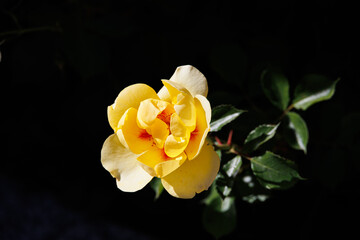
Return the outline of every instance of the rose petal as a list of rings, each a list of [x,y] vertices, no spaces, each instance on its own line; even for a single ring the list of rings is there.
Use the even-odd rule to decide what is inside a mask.
[[[136,109],[139,107],[141,101],[150,98],[159,99],[155,91],[149,86],[145,84],[135,84],[127,87],[120,92],[115,101],[111,106],[108,106],[108,116],[109,124],[116,133],[117,129],[118,123],[122,116],[128,108],[132,107]]]
[[[103,145],[101,152],[101,162],[104,168],[111,173],[112,176],[117,179],[117,185],[120,190],[127,192],[134,192],[142,189],[145,185],[151,181],[152,176],[147,173],[138,163],[136,159],[137,155],[133,153],[129,150],[122,146],[116,134],[111,134],[106,140]]]
[[[196,95],[195,98],[196,99],[201,103],[201,105],[205,112],[206,121],[210,124],[212,112],[210,103],[207,99],[207,98],[201,95]]]
[[[208,189],[214,180],[219,170],[220,162],[219,156],[217,154],[214,150],[212,145],[208,142],[206,142],[201,150],[199,155],[191,161],[186,161],[178,168],[174,171],[163,178],[162,179],[162,183],[165,189],[173,196],[181,198],[193,198],[196,194]]]
[[[172,81],[180,84],[184,87],[194,96],[199,95],[197,94],[202,95],[206,97],[208,92],[208,86],[207,81],[205,77],[199,70],[194,67],[190,65],[186,65],[178,67],[170,79]],[[167,90],[164,86],[158,93],[159,97],[162,99],[167,99],[169,96],[168,88]]]
[[[185,153],[182,153],[176,157],[160,163],[155,166],[155,170],[157,174],[157,176],[161,178],[164,177],[169,174],[175,170],[183,164],[187,158]]]
[[[206,97],[208,92],[208,86],[207,81],[205,77],[199,70],[194,67],[190,65],[186,65],[178,67],[173,75],[169,80],[179,83],[185,87],[187,89],[188,89],[193,96],[198,95],[202,95]]]
[[[179,83],[172,81],[163,79],[162,82],[164,86],[160,90],[158,93],[158,95],[162,100],[173,103],[173,104],[176,103],[177,100],[176,99],[177,95],[182,92],[187,94],[191,95],[191,94],[188,89],[187,89],[182,85]]]
[[[173,107],[175,111],[183,122],[185,126],[189,128],[190,131],[193,131],[195,128],[196,115],[196,111],[194,103],[194,99],[192,95],[184,88],[183,89],[182,85],[171,81],[163,80],[162,81],[164,85],[168,90],[168,94],[167,101],[168,101],[175,105]]]
[[[134,108],[129,108],[123,115],[119,122],[117,134],[122,144],[136,154],[140,154],[146,151],[154,145],[153,137],[144,129],[138,127],[137,122],[137,110]]]
[[[163,112],[166,108],[171,108],[170,103],[161,100],[155,99],[146,99],[140,103],[137,114],[138,122],[141,127],[145,129],[150,127],[154,122],[158,115]]]
[[[187,146],[189,142],[190,134],[187,135],[189,136],[183,137],[174,137],[174,135],[170,134],[166,139],[165,141],[164,148],[165,153],[170,157],[175,157],[182,153],[185,149]]]
[[[178,114],[174,113],[171,115],[170,124],[170,130],[173,136],[174,135],[176,137],[185,137],[187,136],[189,131],[187,127],[185,126],[183,122],[180,118]]]
[[[196,157],[199,153],[206,139],[206,137],[210,129],[211,111],[211,107],[209,102],[205,97],[201,95],[197,95],[195,98],[196,116],[196,127],[195,129],[192,133],[191,131],[190,140],[185,151],[187,155],[189,160],[191,160]]]
[[[151,125],[150,130],[152,136],[158,148],[163,148],[165,141],[169,134],[169,131],[168,126],[166,123],[159,119],[155,119],[154,123]]]
[[[143,168],[150,174],[154,176],[160,177],[160,178],[170,173],[179,167],[186,159],[186,154],[182,153],[176,157],[172,158],[166,155],[163,149],[155,148],[153,148],[148,151],[137,158],[139,162],[140,162],[146,166],[148,167]]]
[[[196,123],[196,110],[194,100],[194,98],[190,95],[184,93],[180,93],[177,97],[177,101],[174,105],[174,109],[184,124],[189,130],[189,131],[193,131],[195,129]]]

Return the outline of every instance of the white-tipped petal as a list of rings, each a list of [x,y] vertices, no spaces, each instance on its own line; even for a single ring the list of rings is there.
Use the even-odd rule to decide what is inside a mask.
[[[204,75],[196,68],[190,65],[186,65],[182,66],[179,66],[169,80],[179,83],[189,90],[190,93],[194,96],[199,95],[197,94],[202,95],[206,98],[208,91],[208,86],[207,81]]]
[[[118,188],[126,192],[134,192],[140,190],[150,182],[153,177],[149,174],[142,168],[137,160],[138,155],[134,154],[128,149],[122,146],[116,134],[111,134],[105,141],[102,148],[101,153],[101,162],[103,166],[116,180]]]

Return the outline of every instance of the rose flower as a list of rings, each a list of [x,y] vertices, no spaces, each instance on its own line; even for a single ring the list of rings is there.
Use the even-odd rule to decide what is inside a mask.
[[[108,119],[114,133],[107,138],[103,145],[101,152],[101,161],[104,168],[115,178],[118,188],[126,192],[134,192],[140,190],[154,177],[161,178],[162,184],[170,195],[181,198],[193,198],[196,194],[208,189],[214,180],[219,169],[220,161],[212,145],[205,139],[210,129],[211,107],[206,97],[208,92],[207,80],[201,72],[191,65],[178,67],[170,80],[162,80],[163,86],[158,93],[146,84],[136,84],[128,86],[120,92],[112,105],[108,107]]]

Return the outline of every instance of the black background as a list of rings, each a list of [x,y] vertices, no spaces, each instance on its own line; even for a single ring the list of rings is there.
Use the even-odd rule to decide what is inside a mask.
[[[224,239],[251,239],[259,237],[281,237],[306,239],[315,236],[351,236],[357,232],[359,192],[359,129],[360,113],[357,103],[359,88],[357,39],[358,19],[353,6],[337,1],[313,1],[307,4],[302,1],[292,1],[285,4],[271,1],[110,1],[81,1],[77,0],[57,1],[15,1],[5,0],[0,2],[0,40],[6,39],[0,46],[1,56],[0,69],[1,91],[1,136],[3,140],[0,170],[0,239],[212,239],[201,224],[203,205],[199,202],[206,193],[189,200],[176,199],[165,193],[155,203],[153,191],[148,187],[136,193],[124,193],[117,189],[114,180],[100,164],[100,152],[103,142],[112,131],[107,121],[106,108],[123,88],[134,83],[143,82],[158,90],[161,86],[160,79],[169,79],[177,66],[188,64],[195,66],[207,77],[209,84],[209,99],[212,106],[229,103],[253,113],[260,108],[272,117],[279,114],[263,96],[259,82],[261,71],[270,64],[280,66],[289,79],[291,91],[306,73],[322,74],[333,80],[340,78],[334,97],[329,101],[317,104],[301,114],[308,124],[310,135],[307,156],[300,152],[289,153],[298,162],[302,176],[308,178],[289,190],[277,192],[265,203],[250,204],[237,200],[238,221],[236,230]],[[244,129],[250,130],[258,123],[250,115],[235,123],[234,142],[244,139]],[[25,33],[20,35],[5,32],[17,30],[20,25],[22,29],[46,26],[52,29]],[[238,74],[223,76],[219,70],[225,66]]]

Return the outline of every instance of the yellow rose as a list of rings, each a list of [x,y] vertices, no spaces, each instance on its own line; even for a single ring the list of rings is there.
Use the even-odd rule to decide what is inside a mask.
[[[220,161],[211,144],[207,142],[206,137],[210,129],[211,109],[209,102],[206,98],[208,90],[207,81],[203,74],[193,66],[187,65],[178,67],[170,80],[162,80],[164,85],[158,93],[146,84],[134,84],[122,90],[112,105],[108,107],[108,120],[115,133],[109,136],[104,143],[101,153],[101,161],[103,166],[116,180],[118,188],[127,192],[133,192],[141,189],[155,177],[161,178],[162,183],[167,192],[173,196],[181,198],[193,198],[196,194],[208,189],[214,180],[219,169]]]

